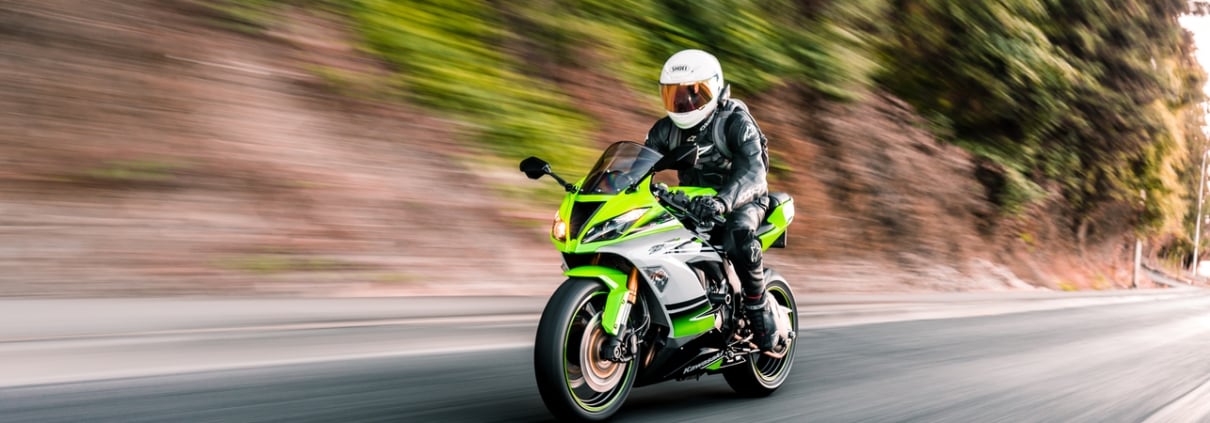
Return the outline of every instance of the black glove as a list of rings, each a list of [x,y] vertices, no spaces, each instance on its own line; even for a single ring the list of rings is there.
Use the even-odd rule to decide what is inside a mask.
[[[672,203],[681,206],[686,207],[686,211],[692,205],[692,201],[684,191],[677,190],[671,193]]]
[[[702,222],[714,222],[714,218],[723,214],[726,212],[724,204],[714,196],[705,195],[694,198],[690,206],[690,212]]]

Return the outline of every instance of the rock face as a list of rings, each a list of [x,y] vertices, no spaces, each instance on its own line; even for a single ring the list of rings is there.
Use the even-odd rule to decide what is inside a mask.
[[[205,17],[192,17],[186,3],[150,1],[30,2],[0,5],[4,67],[0,100],[9,109],[0,114],[0,152],[0,293],[45,295],[158,293],[361,292],[370,287],[383,292],[514,292],[513,284],[539,276],[558,278],[558,256],[544,248],[542,234],[508,220],[490,184],[525,181],[519,173],[489,181],[482,172],[475,172],[456,125],[408,109],[347,100],[318,87],[319,80],[304,69],[311,54],[347,59],[351,68],[360,65],[339,28],[310,27],[312,34],[284,33],[275,39],[254,38],[212,27]],[[547,288],[532,285],[516,287],[519,294]]]
[[[50,1],[17,0],[0,5],[0,227],[0,295],[83,295],[300,293],[322,295],[455,294],[547,294],[561,281],[558,256],[545,239],[556,198],[542,208],[504,194],[503,185],[537,186],[487,156],[469,139],[473,126],[439,118],[412,107],[337,92],[316,65],[370,79],[383,67],[354,50],[352,36],[336,22],[300,12],[266,34],[249,35],[221,28],[193,2],[144,0]],[[774,164],[773,188],[795,194],[798,214],[788,249],[771,253],[769,261],[806,291],[869,291],[1013,289],[1055,285],[1049,262],[1035,260],[1051,246],[1066,247],[1062,229],[1022,244],[1022,232],[999,224],[967,152],[933,141],[913,112],[891,97],[874,95],[847,105],[813,102],[805,98],[747,99],[771,140]],[[634,94],[593,98],[594,85],[619,86],[608,78],[588,74],[561,83],[603,124],[597,140],[639,139],[655,117],[618,104]],[[1112,247],[1104,257],[1120,256]]]

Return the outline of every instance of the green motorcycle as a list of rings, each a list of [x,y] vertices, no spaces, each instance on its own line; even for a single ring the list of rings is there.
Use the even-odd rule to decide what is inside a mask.
[[[681,146],[665,156],[640,144],[623,140],[609,146],[586,176],[574,185],[554,174],[547,162],[532,156],[521,163],[521,169],[532,180],[549,174],[568,191],[551,228],[551,239],[564,258],[566,281],[556,290],[543,311],[536,334],[534,360],[537,385],[545,405],[561,420],[605,420],[618,411],[633,387],[722,373],[730,387],[745,396],[768,396],[784,383],[792,366],[798,325],[795,297],[785,279],[774,270],[765,268],[767,290],[779,307],[776,348],[762,353],[751,341],[753,336],[742,313],[740,282],[721,245],[711,242],[713,230],[723,219],[702,221],[687,211],[692,197],[715,194],[714,189],[698,187],[669,187],[652,182],[656,171],[692,167],[698,158],[695,145]],[[763,248],[784,247],[787,228],[794,216],[793,200],[785,193],[770,193],[771,204],[764,225],[757,230]]]

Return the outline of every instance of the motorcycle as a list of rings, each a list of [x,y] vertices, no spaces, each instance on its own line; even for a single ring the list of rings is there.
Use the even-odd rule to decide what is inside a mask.
[[[721,373],[731,387],[741,395],[756,397],[771,395],[786,381],[793,363],[797,328],[797,307],[791,288],[776,270],[765,268],[767,291],[776,304],[777,327],[774,350],[762,352],[752,343],[753,335],[741,309],[742,292],[738,277],[722,246],[712,241],[723,218],[701,220],[687,210],[692,197],[715,194],[714,189],[702,187],[670,187],[652,182],[656,171],[693,167],[699,150],[693,144],[676,148],[666,156],[635,142],[621,141],[610,145],[584,178],[572,185],[554,173],[548,163],[533,156],[521,162],[520,169],[533,180],[550,174],[567,192],[553,222],[550,238],[563,257],[566,280],[554,292],[541,315],[534,346],[535,377],[544,404],[560,420],[606,420],[619,410],[633,387]],[[794,218],[793,200],[785,193],[770,193],[770,210],[757,233],[764,249],[785,246],[788,226]]]

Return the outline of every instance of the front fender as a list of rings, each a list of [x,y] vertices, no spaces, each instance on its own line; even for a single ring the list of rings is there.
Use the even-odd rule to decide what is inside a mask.
[[[563,274],[569,277],[574,277],[600,279],[609,289],[607,300],[601,321],[603,329],[610,335],[617,335],[620,323],[619,318],[628,294],[627,281],[627,275],[619,270],[602,266],[589,265],[570,269]]]

